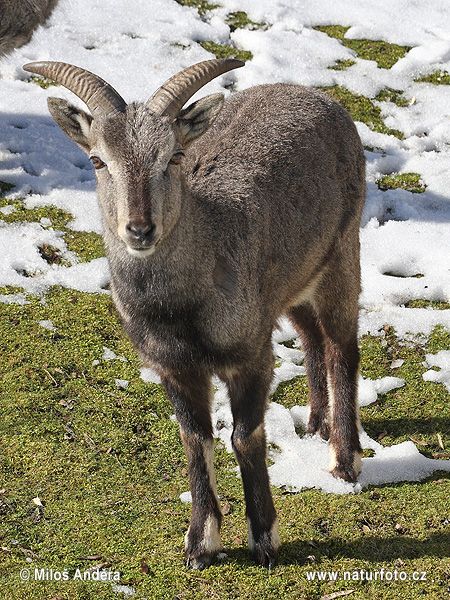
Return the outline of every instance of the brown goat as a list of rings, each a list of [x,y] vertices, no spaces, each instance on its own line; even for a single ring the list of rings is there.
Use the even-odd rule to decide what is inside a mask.
[[[310,393],[309,433],[329,438],[332,475],[354,482],[361,468],[356,395],[359,358],[357,340],[358,296],[360,291],[359,228],[365,193],[365,165],[363,149],[355,127],[347,112],[325,94],[297,85],[263,85],[236,93],[224,102],[222,94],[214,94],[181,109],[190,97],[211,79],[244,63],[234,60],[212,60],[192,66],[169,80],[144,104],[127,104],[111,86],[90,72],[62,63],[32,63],[24,67],[65,85],[88,105],[91,115],[61,100],[49,99],[50,110],[61,129],[88,153],[97,173],[98,197],[102,211],[113,298],[125,329],[145,362],[158,371],[175,411],[187,456],[193,505],[191,522],[185,541],[187,564],[197,569],[210,565],[221,549],[219,530],[222,518],[213,468],[213,431],[210,413],[212,374],[217,374],[228,386],[234,422],[232,441],[243,479],[250,547],[257,561],[269,568],[275,563],[280,541],[267,471],[264,416],[274,365],[271,336],[279,317],[287,313],[302,338]]]

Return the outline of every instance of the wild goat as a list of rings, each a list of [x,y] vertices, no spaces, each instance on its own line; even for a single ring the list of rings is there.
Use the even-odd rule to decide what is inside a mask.
[[[31,38],[35,29],[40,25],[44,24],[49,17],[58,0],[0,0],[0,56],[7,54],[13,50],[27,43]]]
[[[346,111],[326,95],[294,84],[261,85],[234,94],[224,102],[223,94],[213,94],[181,108],[208,81],[244,63],[232,59],[205,61],[184,70],[167,81],[145,104],[128,104],[100,77],[69,64],[49,62],[27,64],[24,68],[59,82],[86,102],[92,116],[61,99],[49,98],[49,108],[59,127],[88,153],[97,175],[98,195],[104,222],[104,237],[110,264],[112,296],[126,331],[145,362],[159,372],[175,412],[187,456],[192,497],[192,519],[184,541],[187,564],[197,569],[210,565],[221,549],[219,532],[222,518],[213,466],[213,430],[210,413],[212,392],[211,377],[214,372],[227,384],[234,421],[232,442],[243,480],[250,547],[257,561],[270,569],[275,562],[280,542],[267,471],[264,414],[274,366],[271,335],[280,315],[288,314],[303,341],[310,394],[309,433],[329,437],[332,475],[354,482],[361,468],[356,397],[359,356],[357,341],[358,297],[360,289],[359,228],[365,193],[365,157],[355,126]]]

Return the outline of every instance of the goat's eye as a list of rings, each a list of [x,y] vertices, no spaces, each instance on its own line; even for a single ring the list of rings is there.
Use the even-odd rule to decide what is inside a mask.
[[[177,151],[172,157],[170,161],[170,164],[177,165],[179,165],[181,161],[184,156],[184,153],[180,151]]]
[[[107,165],[98,157],[96,156],[90,157],[90,161],[93,165],[96,170],[103,168],[103,167]]]

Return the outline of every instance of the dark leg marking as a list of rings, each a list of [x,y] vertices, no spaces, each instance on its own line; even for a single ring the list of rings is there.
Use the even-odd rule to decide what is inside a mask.
[[[308,402],[310,410],[307,428],[307,434],[313,434],[318,433],[325,440],[329,440],[327,374],[325,363],[325,339],[318,318],[310,304],[306,304],[289,309],[288,315],[302,340],[302,345],[305,355],[304,361],[306,369],[309,391],[309,397]]]
[[[328,382],[330,449],[331,459],[330,470],[333,475],[350,482],[355,481],[361,469],[361,457],[362,451],[359,439],[359,416],[357,398],[357,385],[359,366],[359,351],[357,339],[359,276],[359,263],[338,256],[323,279],[314,299],[314,305],[324,337],[325,361]],[[356,261],[360,257],[355,255],[352,260]]]
[[[209,376],[196,373],[170,376],[163,379],[163,383],[174,409],[180,426],[181,438],[186,452],[192,498],[192,513],[190,525],[185,537],[185,554],[187,566],[201,570],[213,563],[222,547],[220,540],[220,528],[222,516],[216,490],[216,482],[213,467],[214,444],[210,412],[210,404],[212,393]]]
[[[330,470],[333,475],[350,482],[355,481],[361,469],[361,458],[362,450],[359,440],[359,421],[357,401],[357,381],[359,365],[359,351],[355,334],[354,339],[339,344],[328,338],[326,346],[326,353],[327,369],[329,374],[331,423],[330,432],[330,451],[332,458]]]
[[[266,438],[264,428],[264,416],[267,398],[272,372],[272,365],[257,373],[250,370],[236,374],[228,380],[228,384],[234,421],[232,440],[233,448],[240,467],[244,489],[249,536],[249,547],[256,561],[271,570],[275,565],[279,546],[278,523],[270,489],[266,460]],[[273,356],[270,351],[270,363]]]

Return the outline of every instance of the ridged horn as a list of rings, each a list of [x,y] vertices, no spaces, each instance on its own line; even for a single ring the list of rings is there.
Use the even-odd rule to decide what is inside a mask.
[[[244,66],[245,62],[235,59],[213,59],[198,63],[176,74],[166,81],[149,99],[146,103],[146,106],[159,116],[167,115],[173,118],[177,116],[185,103],[202,87],[215,78],[231,70]]]
[[[23,66],[23,70],[35,73],[50,79],[62,85],[79,97],[88,107],[92,114],[122,112],[126,109],[127,104],[114,88],[98,76],[86,70],[67,63],[47,61],[29,63]]]

